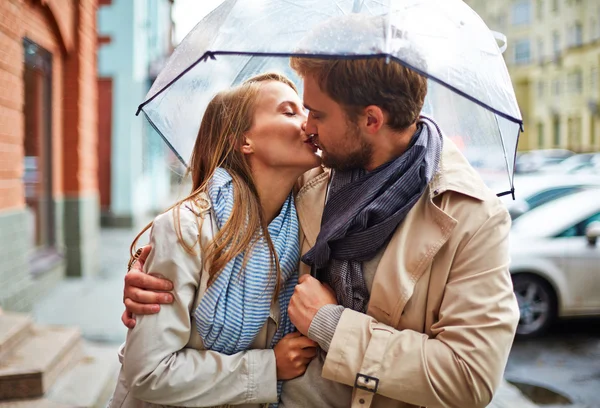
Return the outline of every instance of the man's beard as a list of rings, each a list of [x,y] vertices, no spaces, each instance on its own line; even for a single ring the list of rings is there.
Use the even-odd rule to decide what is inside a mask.
[[[345,171],[355,169],[363,169],[368,167],[372,159],[373,153],[373,149],[371,145],[360,137],[359,129],[353,126],[353,129],[348,137],[353,139],[358,146],[353,152],[341,152],[341,154],[332,154],[323,149],[322,161],[323,165],[334,170]]]

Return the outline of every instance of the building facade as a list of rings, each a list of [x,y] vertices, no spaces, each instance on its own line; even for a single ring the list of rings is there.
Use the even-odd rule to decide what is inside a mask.
[[[142,116],[136,117],[135,113],[161,68],[164,61],[173,50],[172,39],[173,23],[171,15],[173,0],[101,0],[98,15],[99,45],[98,57],[99,123],[99,143],[98,158],[100,165],[99,177],[101,202],[102,225],[130,227],[138,224],[152,214],[166,209],[170,191],[170,171],[166,161],[169,157],[165,144]]]
[[[0,4],[0,309],[30,311],[33,301],[65,275],[78,276],[94,275],[97,269],[96,250],[98,234],[97,136],[96,29],[97,0],[2,0]]]
[[[508,44],[505,57],[524,119],[525,130],[519,145],[521,150],[548,148],[566,148],[577,152],[600,151],[600,1],[593,0],[467,0],[468,4],[479,14],[492,30],[500,31],[507,36]]]

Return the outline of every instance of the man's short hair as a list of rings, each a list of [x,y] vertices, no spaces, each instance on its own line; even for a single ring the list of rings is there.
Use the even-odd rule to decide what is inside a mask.
[[[427,91],[427,81],[425,77],[395,61],[384,57],[357,59],[318,58],[297,56],[291,58],[291,67],[302,77],[311,76],[315,78],[321,89],[335,101],[343,106],[349,118],[356,123],[358,116],[366,106],[375,105],[384,110],[389,116],[387,125],[394,130],[404,130],[416,121],[422,109]],[[339,48],[348,49],[355,43],[359,53],[376,50],[382,44],[370,45],[364,40],[365,36],[372,36],[375,42],[381,36],[377,34],[385,24],[385,20],[382,16],[375,17],[359,15],[351,15],[329,20],[315,28],[303,40],[300,52],[308,52],[314,43],[317,47],[330,42],[342,42]],[[425,63],[414,48],[405,39],[406,34],[392,26],[391,34],[392,40],[397,40],[407,45],[395,50],[394,54],[400,57],[407,57],[418,62],[420,69],[425,69]]]

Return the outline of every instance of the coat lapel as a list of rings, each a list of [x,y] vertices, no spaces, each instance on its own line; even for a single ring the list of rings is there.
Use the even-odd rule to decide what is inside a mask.
[[[326,169],[319,168],[304,176],[307,178],[312,177],[300,189],[296,196],[295,201],[298,216],[304,238],[309,248],[313,248],[320,230],[322,216],[325,204],[328,183],[330,171]],[[303,245],[303,249],[307,246]]]
[[[406,304],[412,295],[416,284],[432,261],[439,250],[449,238],[452,231],[456,225],[457,221],[445,213],[432,202],[427,191],[417,202],[411,210],[386,247],[376,271],[371,292],[368,313],[380,322],[395,327]]]

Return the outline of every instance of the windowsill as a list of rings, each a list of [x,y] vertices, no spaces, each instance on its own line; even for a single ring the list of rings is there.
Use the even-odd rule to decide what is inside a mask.
[[[40,276],[53,269],[65,261],[64,255],[56,248],[52,247],[40,249],[33,251],[29,258],[29,262],[31,275],[35,278]]]

